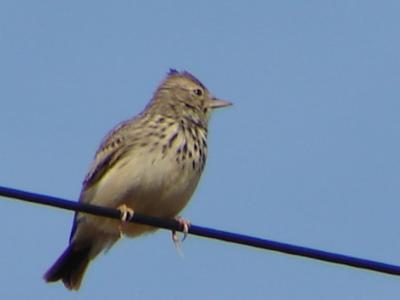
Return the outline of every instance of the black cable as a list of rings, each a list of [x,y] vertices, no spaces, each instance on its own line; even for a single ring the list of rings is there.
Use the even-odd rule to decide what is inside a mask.
[[[288,244],[225,231],[193,225],[189,227],[189,233],[194,235],[221,240],[228,242],[250,246],[289,254],[306,257],[323,261],[345,265],[393,275],[400,275],[400,266],[393,265],[365,259],[305,247]],[[7,197],[40,204],[102,216],[117,219],[121,219],[121,213],[116,209],[109,208],[85,204],[71,201],[56,197],[48,196],[15,189],[0,186],[0,195]],[[182,231],[182,226],[177,220],[170,220],[141,215],[135,213],[130,222],[139,223],[171,230]]]

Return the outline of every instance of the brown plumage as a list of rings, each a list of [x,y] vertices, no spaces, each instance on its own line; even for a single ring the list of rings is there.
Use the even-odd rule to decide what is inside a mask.
[[[84,181],[79,201],[86,203],[115,208],[125,205],[138,213],[163,218],[173,218],[184,208],[196,188],[206,160],[207,150],[207,128],[211,110],[229,105],[229,102],[214,98],[200,81],[188,72],[178,72],[172,69],[165,79],[157,89],[152,99],[141,114],[119,125],[107,135],[101,144],[87,175]],[[91,261],[102,251],[110,248],[120,237],[121,233],[133,237],[155,230],[153,227],[136,224],[123,224],[116,220],[79,213],[75,215],[69,246],[43,277],[48,283],[61,280],[68,289],[75,290],[79,289],[86,269]]]

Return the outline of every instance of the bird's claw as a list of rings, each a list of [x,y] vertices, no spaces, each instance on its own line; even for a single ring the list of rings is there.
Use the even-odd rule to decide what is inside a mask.
[[[134,214],[134,210],[126,205],[124,204],[121,205],[116,208],[120,211],[121,215],[121,221],[126,223],[129,222],[132,218]]]
[[[131,220],[134,215],[134,210],[126,205],[124,204],[121,205],[116,208],[120,211],[121,215],[121,223],[119,226],[120,237],[122,238],[124,234],[123,226],[127,224]]]
[[[191,225],[190,221],[187,220],[179,216],[174,219],[179,222],[179,223],[183,228],[183,237],[181,241],[182,242],[186,239],[188,235],[189,229]],[[177,233],[176,230],[173,230],[172,233],[172,238],[175,245],[178,245],[180,241]]]

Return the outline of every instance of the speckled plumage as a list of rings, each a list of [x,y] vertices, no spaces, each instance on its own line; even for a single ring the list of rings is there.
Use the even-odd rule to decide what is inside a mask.
[[[102,142],[85,179],[79,201],[92,204],[116,208],[124,204],[133,209],[136,213],[165,218],[175,217],[185,206],[196,188],[206,161],[207,153],[207,127],[212,109],[229,105],[230,103],[213,97],[202,83],[189,73],[171,70],[156,91],[152,99],[141,114],[120,124],[107,135]],[[70,244],[60,257],[44,276],[47,282],[62,280],[67,288],[78,290],[85,271],[90,261],[96,257],[100,252],[109,248],[120,238],[121,223],[116,220],[78,213],[75,217],[70,239]],[[123,226],[123,234],[134,237],[156,229],[149,226],[134,224]]]

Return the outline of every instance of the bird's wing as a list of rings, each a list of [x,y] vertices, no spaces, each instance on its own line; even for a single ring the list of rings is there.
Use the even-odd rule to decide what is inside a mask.
[[[124,133],[132,122],[132,120],[128,120],[121,123],[108,133],[102,141],[88,172],[84,180],[79,202],[90,202],[92,197],[91,196],[93,191],[92,187],[106,174],[107,170],[115,164],[120,157],[130,149],[128,142]],[[70,241],[72,241],[78,225],[80,213],[75,212],[73,224],[70,235]]]
[[[85,178],[83,182],[83,187],[82,192],[88,189],[100,180],[103,176],[118,160],[121,156],[129,150],[128,142],[124,133],[129,125],[131,124],[132,120],[129,120],[121,123],[108,133],[101,143],[101,144],[95,155],[95,157]]]

